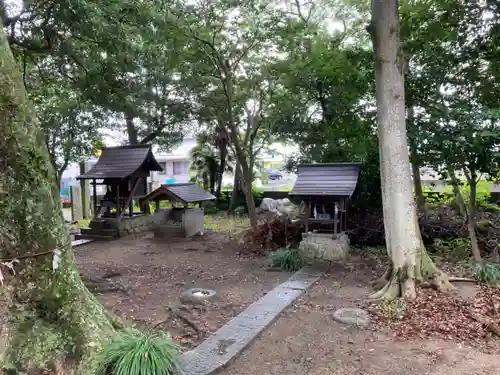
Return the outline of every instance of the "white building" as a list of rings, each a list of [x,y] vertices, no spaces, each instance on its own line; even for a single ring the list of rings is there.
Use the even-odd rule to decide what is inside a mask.
[[[184,138],[182,142],[179,146],[168,153],[155,152],[155,158],[163,168],[163,172],[153,172],[151,178],[154,186],[167,183],[182,183],[189,182],[191,177],[190,170],[190,158],[189,154],[191,149],[196,145],[196,140],[192,137]]]

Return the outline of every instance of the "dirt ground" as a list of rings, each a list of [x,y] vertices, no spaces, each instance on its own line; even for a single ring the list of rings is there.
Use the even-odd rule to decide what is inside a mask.
[[[163,321],[158,327],[170,332],[186,349],[192,348],[254,301],[261,297],[278,284],[287,280],[290,274],[267,269],[265,259],[242,254],[236,241],[230,239],[227,234],[208,233],[190,240],[179,239],[171,242],[156,239],[150,234],[119,239],[114,241],[93,243],[77,248],[75,254],[79,269],[84,279],[97,280],[105,279],[121,289],[97,294],[99,301],[111,311],[123,319],[143,327],[151,327]],[[179,298],[183,291],[193,287],[214,289],[217,293],[217,298],[205,306],[181,305]],[[174,307],[175,314],[169,307]]]
[[[226,375],[251,375],[255,374],[276,375],[381,375],[407,375],[411,373],[420,374],[461,375],[500,374],[500,358],[497,353],[488,354],[460,343],[435,340],[399,341],[396,337],[369,329],[360,329],[346,326],[333,321],[332,314],[337,308],[358,306],[368,294],[367,283],[379,270],[361,263],[353,263],[349,269],[337,265],[291,308],[289,309],[246,350],[227,367],[221,374]]]

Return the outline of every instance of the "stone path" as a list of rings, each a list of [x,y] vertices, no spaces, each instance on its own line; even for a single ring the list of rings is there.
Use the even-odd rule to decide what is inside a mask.
[[[193,350],[185,353],[181,357],[181,375],[210,375],[215,373],[227,364],[232,359],[240,353],[289,306],[305,291],[319,279],[321,273],[309,267],[304,267],[293,275],[289,280],[273,289],[263,297],[252,304],[245,310],[230,321],[197,347]]]
[[[88,239],[81,239],[79,240],[73,240],[72,243],[71,242],[73,248],[86,244],[92,242],[92,240]]]

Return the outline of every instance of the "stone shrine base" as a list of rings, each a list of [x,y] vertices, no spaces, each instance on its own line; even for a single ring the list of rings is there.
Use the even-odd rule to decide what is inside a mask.
[[[299,245],[299,250],[306,259],[318,259],[326,261],[333,261],[346,260],[348,256],[350,247],[348,236],[344,233],[335,234],[329,233],[321,233],[309,232],[302,235],[303,239]]]

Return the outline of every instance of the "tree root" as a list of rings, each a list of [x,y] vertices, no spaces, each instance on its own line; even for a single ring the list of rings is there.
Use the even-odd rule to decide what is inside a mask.
[[[487,330],[492,333],[499,337],[500,337],[500,328],[493,322],[489,319],[483,316],[478,315],[471,312],[469,312],[470,317],[474,320],[484,325]]]
[[[390,280],[392,269],[391,267],[388,267],[382,276],[378,279],[374,280],[371,282],[370,281],[370,286],[374,289],[378,290],[383,288],[387,283]]]
[[[397,277],[393,276],[390,280],[386,282],[382,289],[368,297],[370,300],[374,301],[391,300],[395,299],[401,295],[401,286],[399,281]]]
[[[171,313],[172,316],[177,318],[190,327],[199,335],[202,331],[202,329],[198,327],[199,326],[195,323],[184,314],[177,308],[173,306],[168,306],[167,305],[166,310]],[[151,328],[152,330],[156,329],[160,326],[168,322],[171,319],[167,319],[157,323]]]
[[[190,327],[198,334],[202,331],[197,325],[177,308],[172,306],[167,306],[167,311],[168,311],[175,317],[176,317],[182,321],[187,325]]]
[[[401,296],[410,300],[416,298],[416,289],[417,285],[423,287],[430,287],[443,292],[457,289],[452,285],[451,281],[472,281],[471,279],[455,278],[451,278],[446,274],[438,270],[434,272],[433,277],[424,282],[420,282],[420,277],[416,280],[411,278],[401,279],[401,272],[395,272],[389,268],[380,279],[376,280],[371,283],[372,286],[378,286],[379,290],[368,297],[371,300],[377,301],[382,300],[393,300]]]
[[[102,294],[112,292],[122,292],[129,295],[129,289],[123,283],[118,280],[108,280],[103,278],[89,277],[83,277],[82,275],[82,280],[89,291],[93,293],[100,293]]]

